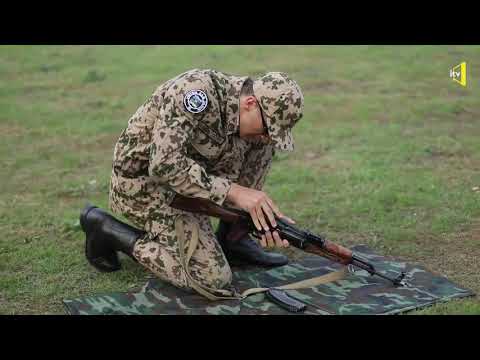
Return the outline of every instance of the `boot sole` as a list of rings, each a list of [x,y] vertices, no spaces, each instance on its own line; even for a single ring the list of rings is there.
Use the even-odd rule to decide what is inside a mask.
[[[105,255],[94,258],[92,257],[93,247],[93,240],[92,236],[87,235],[92,233],[90,228],[87,224],[87,216],[90,211],[98,207],[88,204],[82,211],[80,217],[80,224],[82,228],[86,235],[85,247],[85,255],[89,263],[100,272],[112,272],[117,271],[121,269],[121,265],[119,261],[117,253],[113,251]]]

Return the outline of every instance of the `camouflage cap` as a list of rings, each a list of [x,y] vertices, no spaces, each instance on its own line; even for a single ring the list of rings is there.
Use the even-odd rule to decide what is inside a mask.
[[[303,115],[304,101],[303,95],[300,88],[296,82],[289,78],[287,74],[279,72],[270,72],[255,80],[253,84],[253,90],[261,108],[268,130],[269,135],[275,148],[281,150],[292,151],[294,147],[294,143],[291,129]]]

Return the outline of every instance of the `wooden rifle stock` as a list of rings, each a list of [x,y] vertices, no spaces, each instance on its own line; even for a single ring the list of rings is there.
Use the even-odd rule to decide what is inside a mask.
[[[240,210],[227,208],[218,205],[211,201],[205,199],[197,198],[191,198],[176,194],[173,200],[170,204],[170,206],[177,209],[194,213],[199,213],[207,215],[218,218],[226,222],[231,223],[235,223],[238,221],[248,219],[251,217],[248,214]]]

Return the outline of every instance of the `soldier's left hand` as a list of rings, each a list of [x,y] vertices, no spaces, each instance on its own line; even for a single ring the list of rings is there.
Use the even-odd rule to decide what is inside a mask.
[[[285,239],[281,239],[277,231],[269,232],[271,231],[266,231],[265,233],[261,235],[260,243],[262,247],[287,247],[289,246],[289,242]]]

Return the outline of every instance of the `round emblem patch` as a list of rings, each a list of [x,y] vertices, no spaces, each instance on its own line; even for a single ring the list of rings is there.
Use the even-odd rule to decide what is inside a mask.
[[[205,110],[208,104],[208,98],[205,92],[201,90],[190,90],[184,97],[184,104],[187,110],[192,113],[196,114],[201,112]]]

